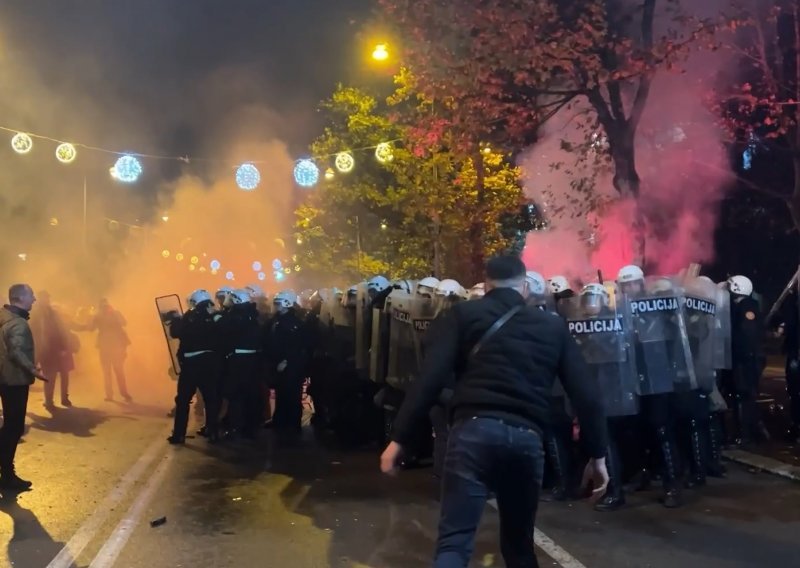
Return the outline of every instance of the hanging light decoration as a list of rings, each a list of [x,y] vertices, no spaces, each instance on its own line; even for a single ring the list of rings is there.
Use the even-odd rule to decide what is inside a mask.
[[[234,278],[234,274],[232,271],[228,271],[225,276],[226,279],[229,280],[233,280]]]
[[[191,265],[197,265],[199,262],[199,257],[195,256],[192,256],[190,260]]]
[[[181,253],[177,253],[175,256],[176,261],[181,262],[184,260],[184,255]]]
[[[76,159],[77,153],[75,146],[69,143],[61,143],[56,149],[55,154],[58,161],[62,163],[67,164],[71,163]]]
[[[19,132],[12,137],[11,144],[14,151],[20,154],[26,154],[30,152],[33,146],[33,141],[30,135],[25,133]]]
[[[309,188],[317,184],[319,180],[319,169],[313,161],[309,159],[304,159],[297,162],[293,172],[295,181],[299,186]]]
[[[335,165],[338,171],[342,173],[347,173],[353,170],[355,163],[353,156],[348,152],[341,152],[336,155],[335,160]]]
[[[162,257],[166,259],[167,257],[168,259],[170,255],[170,251],[166,249],[162,251]]]
[[[210,268],[214,271],[218,271],[221,267],[221,265],[220,261],[216,260],[212,260],[210,264]]]
[[[326,169],[325,176],[325,180],[329,181],[333,180],[335,177],[335,173],[334,169],[330,167]]]
[[[259,170],[252,164],[246,163],[239,166],[236,172],[236,182],[239,188],[246,191],[251,191],[256,189],[260,183],[261,179]]]
[[[126,183],[133,183],[137,181],[143,171],[141,164],[135,156],[129,155],[122,155],[116,162],[112,170],[112,176],[119,181]]]
[[[263,272],[259,272],[257,276],[259,280],[264,281],[266,277],[266,274]]]
[[[262,270],[262,266],[261,262],[257,261],[255,261],[254,263],[253,261],[252,267],[253,271],[258,272],[259,272]]]
[[[375,150],[375,156],[377,160],[381,163],[387,163],[392,161],[394,157],[393,152],[393,148],[391,144],[387,142],[383,142],[378,145]]]

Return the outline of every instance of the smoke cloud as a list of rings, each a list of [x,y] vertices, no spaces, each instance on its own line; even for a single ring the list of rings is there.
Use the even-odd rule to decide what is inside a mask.
[[[120,86],[107,81],[108,70],[92,55],[71,54],[67,65],[75,75],[62,84],[42,67],[42,55],[30,52],[31,43],[14,35],[24,33],[8,25],[0,33],[0,72],[5,79],[0,86],[0,125],[117,150],[162,153],[157,149],[178,147],[209,160],[174,161],[143,158],[144,174],[136,184],[124,184],[110,178],[109,171],[117,155],[79,148],[75,163],[62,165],[54,157],[56,142],[36,138],[31,153],[17,155],[10,146],[11,133],[0,132],[0,227],[0,294],[15,282],[29,282],[36,291],[48,291],[63,317],[81,324],[104,297],[127,318],[127,332],[131,339],[127,362],[129,388],[136,400],[166,406],[174,395],[174,383],[169,380],[170,360],[154,302],[156,296],[178,294],[184,305],[187,294],[197,288],[217,289],[223,285],[238,287],[257,282],[269,292],[294,285],[290,277],[279,285],[272,277],[272,259],[292,256],[284,240],[293,223],[293,160],[282,138],[294,122],[292,114],[282,114],[251,96],[256,89],[252,67],[216,66],[198,79],[191,94],[162,85],[161,108],[148,115],[115,95]],[[102,398],[103,384],[93,335],[79,331],[82,347],[76,358],[76,378],[72,381],[76,404]],[[234,172],[243,159],[258,160],[262,183],[255,191],[245,192],[236,187]],[[252,265],[261,262],[267,280],[260,281]],[[217,274],[211,274],[211,260],[219,260],[221,267]],[[234,280],[224,278],[230,270]]]
[[[721,200],[732,179],[729,161],[716,120],[704,103],[718,73],[731,67],[731,58],[720,52],[696,51],[678,72],[661,71],[656,77],[636,139],[637,169],[642,180],[640,204],[647,218],[646,262],[651,272],[673,274],[692,262],[710,262],[713,258],[713,239]],[[585,138],[584,131],[575,124],[586,106],[563,110],[547,124],[541,140],[524,155],[520,162],[526,174],[526,193],[543,206],[552,229],[529,234],[524,256],[526,264],[549,275],[562,274],[574,280],[586,281],[586,275],[595,275],[600,269],[605,279],[614,278],[619,269],[633,260],[633,237],[634,204],[617,200],[610,172],[602,172],[594,179],[598,203],[587,204],[586,195],[572,185],[574,181],[589,174],[586,166],[576,165],[576,155],[563,149],[563,140],[579,145]],[[712,15],[715,6],[704,6],[704,16]],[[597,145],[602,146],[602,134],[599,130]],[[630,106],[630,92],[625,103]]]

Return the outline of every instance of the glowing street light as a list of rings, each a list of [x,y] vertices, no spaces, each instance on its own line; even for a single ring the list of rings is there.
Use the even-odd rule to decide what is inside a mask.
[[[372,58],[373,60],[382,62],[387,60],[389,58],[389,54],[388,49],[386,44],[377,44],[374,49],[372,53]]]

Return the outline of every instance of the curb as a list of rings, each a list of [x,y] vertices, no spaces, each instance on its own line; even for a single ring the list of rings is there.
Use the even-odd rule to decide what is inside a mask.
[[[722,452],[723,457],[728,460],[773,474],[796,482],[800,482],[800,466],[796,466],[768,457],[755,454],[743,450],[735,449],[733,450],[727,450]]]

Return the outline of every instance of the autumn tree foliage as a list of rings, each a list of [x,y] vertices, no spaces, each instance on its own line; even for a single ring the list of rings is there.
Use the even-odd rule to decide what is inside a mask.
[[[795,228],[800,230],[800,3],[796,0],[764,0],[739,3],[727,14],[724,23],[729,33],[722,36],[725,46],[738,57],[740,77],[730,88],[717,94],[716,104],[741,157],[739,169],[744,184],[785,204],[789,211]],[[794,180],[787,187],[786,179]]]
[[[327,120],[325,131],[311,146],[311,152],[323,172],[329,169],[333,176],[321,181],[296,210],[295,236],[305,269],[317,280],[345,284],[378,274],[399,278],[417,278],[428,275],[458,279],[469,285],[480,279],[480,271],[476,275],[471,255],[465,252],[472,237],[470,232],[477,217],[485,229],[479,236],[479,254],[483,256],[508,249],[517,236],[508,230],[523,204],[518,170],[510,166],[505,156],[483,146],[481,152],[485,191],[480,200],[474,189],[477,174],[472,156],[453,151],[442,145],[434,151],[421,152],[411,143],[406,120],[424,110],[407,77],[399,76],[397,92],[384,103],[361,89],[340,85],[321,108]],[[333,168],[335,153],[350,150],[357,163],[351,172],[341,173]],[[374,156],[374,147],[383,142],[391,142],[393,150],[391,160],[382,163]]]
[[[403,40],[404,60],[417,79],[419,92],[445,110],[435,119],[416,124],[416,137],[431,144],[448,135],[463,148],[473,151],[481,141],[497,142],[507,147],[519,147],[535,142],[538,128],[562,108],[588,108],[581,118],[588,148],[599,131],[604,132],[614,185],[621,198],[637,199],[642,181],[637,170],[635,144],[637,130],[646,106],[655,72],[678,64],[690,46],[713,31],[711,25],[682,17],[675,0],[472,0],[445,2],[438,0],[380,0],[387,21],[392,23]],[[643,254],[643,218],[630,220],[640,228],[640,254]],[[656,31],[656,15],[669,24]]]

